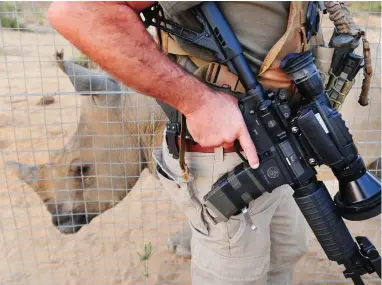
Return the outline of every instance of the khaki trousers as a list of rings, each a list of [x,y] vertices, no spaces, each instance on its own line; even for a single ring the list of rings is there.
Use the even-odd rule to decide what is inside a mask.
[[[161,183],[173,202],[177,204],[187,217],[192,231],[191,248],[192,257],[191,264],[192,285],[287,285],[292,284],[293,273],[296,263],[307,251],[307,223],[294,201],[292,196],[293,190],[287,185],[279,187],[271,193],[266,193],[250,203],[248,210],[251,220],[258,229],[252,230],[243,214],[232,217],[227,221],[216,224],[212,218],[214,214],[202,205],[203,196],[210,191],[212,185],[220,176],[229,171],[241,162],[236,153],[223,154],[219,149],[214,153],[185,153],[186,162],[191,172],[191,176],[187,181],[182,176],[178,160],[171,157],[164,139],[162,150],[157,150],[153,152],[155,160],[170,179],[158,172]]]

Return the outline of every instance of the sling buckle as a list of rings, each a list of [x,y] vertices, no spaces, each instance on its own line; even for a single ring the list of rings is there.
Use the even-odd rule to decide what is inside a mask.
[[[173,157],[174,159],[178,159],[179,157],[179,149],[178,145],[177,138],[179,134],[180,124],[178,123],[167,123],[166,128],[166,140],[168,147],[169,152]]]

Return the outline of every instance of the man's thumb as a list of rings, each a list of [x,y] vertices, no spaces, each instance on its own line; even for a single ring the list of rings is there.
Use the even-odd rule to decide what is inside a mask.
[[[239,141],[242,148],[246,156],[248,161],[251,168],[255,169],[259,167],[259,160],[257,154],[256,148],[248,132],[244,131],[242,135],[239,137]]]

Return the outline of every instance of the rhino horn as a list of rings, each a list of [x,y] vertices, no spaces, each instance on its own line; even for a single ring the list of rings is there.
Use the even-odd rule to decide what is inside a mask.
[[[96,73],[73,62],[63,60],[64,56],[63,50],[60,52],[56,51],[56,60],[59,67],[65,74],[67,74],[74,87],[76,91],[85,95],[92,95],[92,92],[116,92],[121,91],[119,84],[111,77],[105,73]]]
[[[32,165],[24,164],[14,161],[6,161],[6,166],[14,171],[18,177],[20,179],[29,185],[33,188],[36,188],[39,174],[40,170],[40,167],[36,165]]]

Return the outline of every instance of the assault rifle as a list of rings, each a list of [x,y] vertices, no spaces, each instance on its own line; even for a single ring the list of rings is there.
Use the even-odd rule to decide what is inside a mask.
[[[159,4],[147,9],[143,14],[146,27],[151,25],[214,53],[218,62],[226,64],[231,71],[238,76],[246,91],[246,96],[238,102],[252,140],[256,146],[260,162],[259,169],[251,169],[246,160],[239,151],[238,143],[235,144],[238,155],[242,158],[243,162],[219,179],[204,198],[205,206],[209,208],[216,214],[218,221],[226,221],[232,216],[245,212],[249,203],[263,194],[287,183],[295,190],[293,197],[329,259],[345,266],[344,276],[353,280],[354,284],[364,284],[360,275],[376,272],[381,278],[381,259],[379,253],[367,237],[356,237],[354,241],[342,218],[358,221],[369,219],[381,214],[381,183],[366,170],[364,163],[339,112],[333,109],[327,95],[324,91],[319,72],[314,63],[314,58],[310,52],[290,54],[281,62],[280,68],[291,77],[303,99],[297,109],[289,106],[284,90],[280,90],[276,93],[265,91],[255,78],[244,56],[239,42],[215,2],[205,2],[191,10],[203,28],[201,32],[194,31],[164,18]],[[317,180],[315,166],[328,165],[339,182],[339,191],[335,196],[333,201],[324,183]]]

